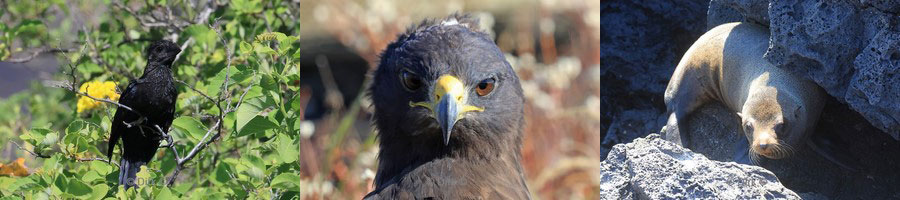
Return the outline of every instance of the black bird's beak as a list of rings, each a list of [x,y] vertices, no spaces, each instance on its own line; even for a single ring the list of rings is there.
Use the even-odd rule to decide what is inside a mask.
[[[432,111],[432,115],[437,121],[441,128],[442,138],[445,145],[448,145],[452,130],[456,122],[464,118],[466,112],[479,112],[485,110],[482,108],[466,104],[467,99],[466,90],[462,82],[454,76],[450,75],[442,75],[436,82],[432,91],[432,96],[436,98],[429,102],[410,102],[411,107],[421,106],[427,108]]]

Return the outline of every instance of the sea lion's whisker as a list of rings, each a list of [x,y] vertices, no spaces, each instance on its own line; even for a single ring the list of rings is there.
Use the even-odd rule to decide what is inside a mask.
[[[794,154],[795,153],[795,149],[787,143],[784,141],[779,139],[778,141],[777,139],[778,144],[776,145],[778,148],[783,150],[783,157],[786,157]]]
[[[748,151],[749,157],[750,155],[751,164],[755,165],[759,165],[759,155],[755,153],[752,149],[753,148],[749,148]]]

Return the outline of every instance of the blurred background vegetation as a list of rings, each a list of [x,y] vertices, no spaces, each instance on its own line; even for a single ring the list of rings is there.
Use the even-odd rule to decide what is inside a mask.
[[[18,158],[25,158],[23,164],[31,176],[0,175],[0,196],[34,198],[62,196],[83,198],[171,196],[193,198],[233,197],[244,198],[360,199],[372,188],[377,156],[376,134],[370,123],[372,111],[363,86],[381,50],[400,32],[426,18],[440,18],[457,11],[478,16],[520,76],[526,97],[526,123],[523,156],[529,185],[536,197],[544,199],[598,199],[593,192],[599,184],[600,142],[600,1],[588,0],[417,1],[413,0],[249,0],[213,1],[213,10],[205,20],[202,15],[211,1],[198,0],[108,1],[12,1],[0,1],[0,88],[0,143],[0,163],[16,167]],[[181,157],[198,144],[210,144],[185,165],[172,187],[151,184],[134,194],[122,193],[116,186],[117,167],[103,160],[113,104],[83,113],[76,112],[78,94],[64,86],[89,81],[115,81],[120,92],[131,77],[140,75],[145,64],[143,50],[150,40],[165,38],[187,45],[173,70],[180,83],[176,125],[170,130]],[[171,177],[180,160],[168,149],[160,149],[146,176],[160,180]],[[221,138],[203,140],[208,133],[221,134]],[[22,63],[35,52],[44,52]]]

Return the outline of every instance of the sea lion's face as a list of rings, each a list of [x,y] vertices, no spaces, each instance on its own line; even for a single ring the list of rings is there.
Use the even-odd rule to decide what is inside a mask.
[[[784,114],[781,106],[776,104],[762,103],[750,106],[745,113],[739,113],[742,123],[742,128],[750,144],[750,157],[755,159],[759,155],[772,159],[778,159],[786,157],[792,153],[793,149],[790,145],[785,142],[787,138],[789,129],[786,125]]]
[[[751,117],[742,120],[743,122],[743,129],[750,143],[750,147],[751,153],[764,156],[771,159],[780,159],[788,155],[786,144],[783,144],[779,138],[779,136],[784,135],[785,129],[783,118],[779,116],[772,120],[757,120],[757,118]]]

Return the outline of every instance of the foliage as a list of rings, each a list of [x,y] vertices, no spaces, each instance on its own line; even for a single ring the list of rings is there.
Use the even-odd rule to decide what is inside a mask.
[[[208,3],[178,0],[138,2],[121,2],[114,0],[99,2],[37,1],[44,3],[14,2],[0,5],[0,19],[7,20],[0,24],[0,60],[5,60],[30,48],[70,48],[59,54],[61,66],[53,81],[35,82],[30,89],[0,100],[0,130],[0,141],[18,147],[17,157],[36,158],[25,163],[34,171],[26,177],[0,176],[0,195],[6,198],[43,199],[50,197],[89,199],[121,198],[156,199],[191,198],[291,198],[301,195],[299,177],[299,129],[302,116],[298,91],[299,76],[297,36],[291,36],[299,26],[292,18],[289,2],[278,1],[236,0],[229,3],[214,1]],[[179,44],[187,44],[173,67],[175,80],[180,80],[175,119],[168,133],[174,142],[159,150],[153,161],[138,173],[139,189],[126,191],[117,185],[119,148],[110,160],[105,154],[112,115],[117,108],[113,91],[121,92],[130,80],[139,76],[147,62],[143,52],[150,40],[168,38]],[[77,9],[97,9],[98,6],[109,10],[83,27],[71,27]],[[179,15],[160,20],[150,13],[172,9]],[[111,83],[117,87],[94,91],[85,85],[102,82]],[[82,110],[76,105],[101,103],[105,106]],[[62,19],[61,26],[51,26],[54,22],[48,19]],[[203,9],[212,9],[207,19],[203,19]],[[88,95],[94,98],[80,100]]]

